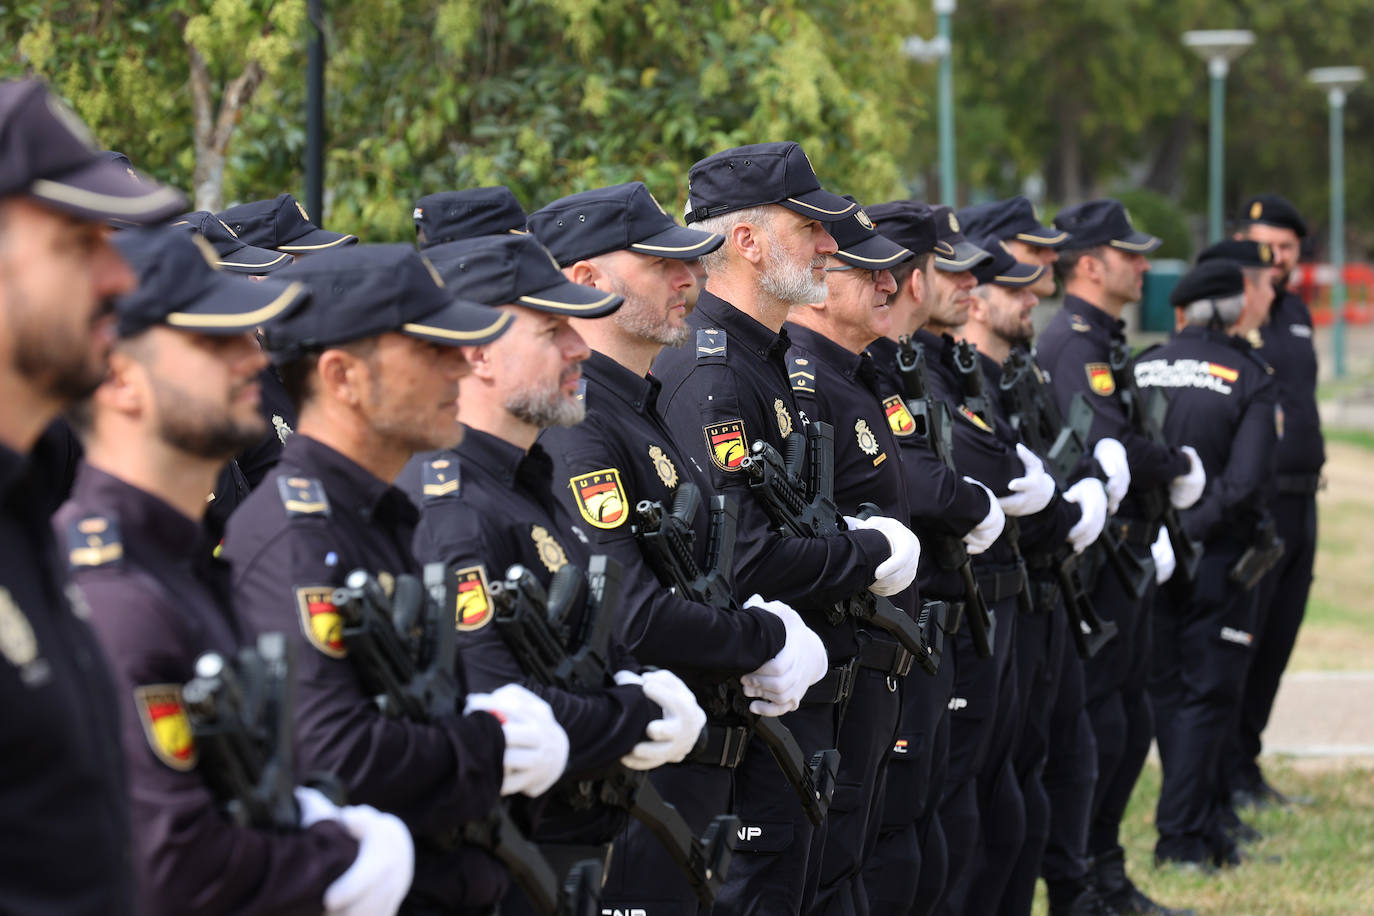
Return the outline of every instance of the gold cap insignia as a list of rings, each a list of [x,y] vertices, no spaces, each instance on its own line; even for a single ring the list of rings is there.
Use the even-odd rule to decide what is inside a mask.
[[[1251,204],[1249,213],[1251,220],[1257,220],[1262,216],[1263,210],[1262,202],[1256,201]]]
[[[957,233],[961,232],[959,223],[954,213],[951,211],[949,214],[948,219],[950,231],[954,233]]]
[[[859,209],[856,213],[856,218],[861,226],[870,231],[875,229],[875,225],[871,219],[863,209]]]

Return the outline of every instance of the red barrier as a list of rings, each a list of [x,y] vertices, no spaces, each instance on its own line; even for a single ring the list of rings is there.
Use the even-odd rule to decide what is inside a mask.
[[[1333,320],[1331,301],[1331,285],[1335,277],[1334,269],[1330,263],[1304,263],[1297,266],[1290,279],[1290,286],[1308,305],[1317,326],[1329,326]],[[1367,324],[1374,320],[1374,266],[1362,263],[1347,263],[1343,271],[1346,288],[1345,321],[1352,324]]]

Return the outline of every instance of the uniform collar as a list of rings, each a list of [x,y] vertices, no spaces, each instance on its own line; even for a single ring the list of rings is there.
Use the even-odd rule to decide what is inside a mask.
[[[790,339],[786,330],[775,333],[765,326],[730,303],[704,289],[699,295],[694,312],[710,320],[706,323],[726,330],[731,340],[739,341],[765,360],[778,355],[784,355],[790,344]]]
[[[280,464],[284,467],[300,467],[305,476],[318,478],[331,502],[355,509],[370,521],[378,519],[413,525],[418,522],[418,512],[405,494],[336,450],[306,435],[296,433],[288,438],[283,448]]]
[[[7,498],[12,490],[17,488],[22,482],[28,467],[28,460],[25,456],[11,449],[7,445],[0,444],[0,498]]]
[[[873,361],[866,352],[857,354],[812,329],[790,322],[785,326],[792,340],[831,368],[841,373],[845,378],[858,381],[871,389],[875,387],[877,381],[876,368]]]
[[[888,367],[895,359],[899,346],[897,342],[885,337],[877,340],[870,344],[867,351],[879,366]]]
[[[1175,332],[1175,338],[1181,339],[1205,341],[1225,346],[1245,353],[1252,349],[1249,343],[1242,338],[1214,328],[1193,325],[1182,328]]]
[[[483,431],[466,427],[464,438],[455,451],[465,465],[474,464],[496,477],[508,487],[523,486],[536,491],[547,489],[551,485],[553,465],[546,451],[537,443],[527,452],[515,445]]]
[[[1062,310],[1068,313],[1072,317],[1077,318],[1115,337],[1124,337],[1125,322],[1121,319],[1113,317],[1104,310],[1077,296],[1066,294],[1063,301]]]
[[[84,460],[79,464],[70,500],[86,512],[109,513],[114,516],[126,553],[139,553],[145,548],[172,559],[183,559],[208,553],[201,525],[157,496],[88,464]]]
[[[582,366],[583,375],[591,382],[601,386],[639,413],[646,413],[656,402],[662,384],[651,375],[640,376],[608,356],[593,350]]]

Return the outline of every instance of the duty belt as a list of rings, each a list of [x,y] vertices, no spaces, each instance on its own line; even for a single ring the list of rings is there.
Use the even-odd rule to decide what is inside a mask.
[[[832,667],[822,679],[810,687],[802,700],[802,704],[824,704],[843,703],[848,699],[852,691],[860,659],[856,657],[841,665]]]
[[[1279,474],[1276,479],[1276,490],[1279,495],[1299,495],[1306,496],[1315,494],[1320,488],[1321,482],[1321,474]]]
[[[985,601],[990,605],[1003,599],[1015,596],[1020,593],[1023,579],[1020,567],[1015,567],[1001,571],[990,571],[978,573],[976,577],[980,591]]]
[[[892,677],[905,677],[909,672],[913,662],[912,654],[895,641],[884,639],[873,639],[861,648],[858,658],[860,667],[882,671]]]
[[[708,723],[699,739],[696,747],[689,753],[683,762],[734,769],[744,758],[750,734],[750,729],[738,726],[730,726]]]
[[[1112,523],[1120,532],[1123,541],[1131,546],[1143,549],[1150,549],[1158,535],[1158,523],[1135,519],[1126,519],[1118,516]]]

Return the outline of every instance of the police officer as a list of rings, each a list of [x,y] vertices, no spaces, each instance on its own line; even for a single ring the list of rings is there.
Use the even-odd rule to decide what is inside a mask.
[[[1241,707],[1239,725],[1224,767],[1238,804],[1262,804],[1291,801],[1266,782],[1258,764],[1262,735],[1303,618],[1311,584],[1317,534],[1316,493],[1325,456],[1316,399],[1317,361],[1310,311],[1288,284],[1308,229],[1294,205],[1276,194],[1260,194],[1245,202],[1241,210],[1239,236],[1269,247],[1273,258],[1272,282],[1276,294],[1268,321],[1256,328],[1258,354],[1274,368],[1284,426],[1278,446],[1277,487],[1269,508],[1286,547],[1283,559],[1257,589],[1261,597],[1256,628],[1257,641]]]
[[[0,909],[16,912],[125,914],[136,911],[128,848],[128,822],[114,685],[93,634],[87,628],[84,605],[69,603],[63,589],[65,577],[47,519],[62,497],[54,493],[52,455],[39,439],[61,411],[96,388],[104,377],[113,331],[110,301],[134,288],[136,278],[108,240],[104,222],[115,217],[139,224],[159,222],[181,211],[185,200],[176,190],[132,179],[125,169],[101,158],[78,117],[36,81],[0,82],[0,272],[0,347],[5,407],[0,419],[0,546],[6,559],[0,571],[0,702],[6,710],[0,728],[5,774],[0,780]]]
[[[1263,339],[1259,330],[1268,320],[1276,295],[1272,282],[1274,266],[1272,248],[1267,244],[1238,239],[1226,239],[1213,244],[1199,252],[1196,259],[1197,263],[1218,259],[1232,260],[1241,268],[1245,284],[1244,301],[1241,316],[1230,329],[1231,334],[1245,338],[1252,346]]]
[[[325,230],[313,223],[303,205],[287,192],[272,199],[252,201],[220,211],[217,216],[237,238],[249,245],[270,249],[299,257],[358,244],[357,236]]]
[[[991,201],[958,209],[956,215],[966,236],[975,239],[995,239],[1003,243],[1014,259],[1021,263],[1046,268],[1028,288],[1041,300],[1055,294],[1054,265],[1058,259],[1058,250],[1070,242],[1069,234],[1060,229],[1043,225],[1033,204],[1024,195],[1001,200]]]
[[[492,811],[499,794],[540,794],[560,775],[567,741],[544,702],[515,684],[467,700],[468,712],[421,723],[392,718],[378,710],[348,656],[331,593],[353,569],[364,568],[383,582],[420,571],[409,547],[418,514],[406,495],[390,484],[415,451],[453,443],[462,435],[456,417],[457,378],[467,370],[458,343],[493,340],[508,330],[510,320],[457,299],[436,284],[431,267],[408,245],[363,246],[317,254],[281,272],[280,278],[305,282],[314,298],[270,327],[266,343],[301,414],[298,432],[288,439],[280,462],[231,519],[222,552],[233,568],[234,599],[248,638],[265,631],[284,631],[295,648],[296,733],[302,771],[333,770],[343,780],[351,800],[399,815],[417,838],[417,863],[411,905],[447,911],[495,904],[506,881],[495,861],[470,849],[444,854],[431,840]]]
[[[415,226],[417,247],[423,250],[445,243],[489,235],[518,234],[526,231],[526,213],[512,192],[505,185],[431,193],[416,201],[412,214]]]
[[[195,660],[206,651],[232,658],[240,642],[228,603],[227,570],[203,552],[198,528],[207,490],[227,456],[262,433],[254,375],[267,363],[252,330],[298,305],[308,294],[299,284],[258,284],[216,273],[199,247],[181,231],[132,229],[121,233],[116,245],[139,274],[139,288],[115,301],[119,339],[105,383],[74,417],[88,445],[71,498],[54,517],[54,528],[66,544],[74,578],[92,611],[91,622],[114,669],[118,686],[141,909],[148,914],[179,912],[189,902],[203,909],[324,909],[337,914],[393,913],[408,889],[413,866],[411,838],[400,820],[367,807],[337,809],[314,789],[298,788],[303,830],[280,832],[237,825],[224,812],[203,769],[181,697],[181,685],[195,677]]]
[[[800,421],[784,358],[790,342],[782,327],[790,307],[826,298],[825,260],[837,247],[821,223],[854,211],[854,203],[822,189],[802,149],[794,142],[756,144],[724,151],[696,163],[689,173],[688,223],[725,237],[723,246],[703,257],[708,282],[687,322],[692,334],[688,348],[663,350],[652,369],[663,385],[658,402],[683,448],[711,473],[713,488],[733,498],[740,507],[735,569],[740,594],[757,593],[792,604],[826,644],[832,671],[811,689],[801,707],[783,718],[806,756],[835,745],[839,706],[847,696],[858,646],[853,623],[830,625],[820,619],[824,608],[867,587],[884,596],[902,591],[916,574],[916,538],[898,521],[880,517],[863,521],[858,529],[825,539],[790,538],[774,534],[761,504],[749,490],[743,463],[753,441],[760,438],[779,450]],[[754,740],[735,774],[736,806],[749,838],[737,845],[728,882],[716,902],[716,913],[798,913],[808,910],[818,878],[823,830],[815,830],[760,742]]]
[[[555,480],[565,502],[577,512],[596,548],[620,560],[633,584],[623,585],[624,607],[616,624],[623,643],[640,663],[669,668],[694,687],[712,687],[724,676],[743,676],[767,695],[752,704],[757,712],[776,716],[796,708],[808,687],[828,670],[824,647],[789,606],[756,599],[725,612],[665,590],[645,564],[634,534],[632,508],[645,499],[671,509],[680,484],[690,481],[703,495],[693,519],[695,562],[707,569],[710,482],[696,460],[679,447],[657,408],[658,381],[648,370],[664,346],[684,346],[691,334],[685,323],[685,291],[695,282],[687,263],[724,243],[721,236],[676,225],[640,181],[563,197],[530,215],[529,230],[549,248],[571,281],[621,295],[626,302],[607,319],[572,318],[571,325],[591,348],[583,367],[585,419],[574,426],[547,428],[538,440],[554,460]],[[725,723],[711,723],[707,742],[681,764],[656,769],[650,778],[699,835],[714,815],[730,809],[732,773],[747,747],[748,731]],[[602,899],[605,909],[696,912],[697,903],[680,872],[644,826],[633,820],[617,844]],[[733,569],[720,571],[731,582]]]
[[[961,577],[941,564],[953,562],[961,547],[969,554],[981,553],[1000,536],[1006,519],[1000,505],[985,487],[948,466],[932,449],[929,428],[919,430],[916,416],[906,405],[904,381],[897,369],[898,338],[912,335],[926,323],[931,302],[935,254],[954,257],[954,249],[938,238],[929,206],[915,201],[900,201],[866,208],[881,234],[913,252],[914,257],[891,268],[896,289],[887,299],[893,324],[886,337],[873,342],[868,349],[880,373],[880,392],[889,427],[900,449],[904,485],[912,514],[912,526],[926,544],[917,581],[923,598],[943,600],[950,606],[945,616],[934,621],[946,646],[952,645],[966,595]],[[956,664],[946,656],[933,679],[905,678],[899,729],[891,748],[878,840],[865,865],[865,885],[872,913],[927,914],[938,904],[946,881],[947,851],[938,809],[948,756],[950,702]]]
[[[824,223],[839,248],[826,264],[827,294],[823,302],[801,304],[790,311],[785,329],[792,343],[788,353],[789,373],[798,409],[808,422],[826,422],[834,428],[834,499],[839,510],[852,518],[866,502],[893,519],[911,519],[898,448],[882,401],[879,372],[865,348],[891,330],[891,311],[886,301],[896,288],[890,268],[913,257],[913,253],[879,234],[867,214],[860,208],[844,218]],[[859,669],[836,743],[841,756],[836,800],[829,811],[818,889],[811,913],[865,913],[869,908],[862,876],[865,853],[875,845],[881,816],[880,795],[897,730],[901,701],[901,683],[913,666],[913,654],[876,626],[860,627]],[[916,618],[920,596],[910,587],[891,597],[897,610]]]
[[[1125,448],[1132,484],[1113,523],[1138,557],[1155,561],[1158,575],[1173,568],[1173,554],[1157,518],[1147,518],[1140,493],[1167,488],[1169,501],[1178,509],[1193,504],[1201,493],[1206,473],[1191,446],[1158,445],[1134,429],[1109,365],[1113,347],[1125,347],[1123,312],[1128,304],[1139,300],[1148,254],[1163,242],[1134,228],[1121,203],[1103,198],[1064,209],[1055,217],[1055,226],[1070,233],[1072,248],[1060,250],[1056,268],[1065,286],[1064,303],[1042,332],[1036,346],[1036,361],[1050,378],[1061,411],[1067,415],[1074,395],[1082,392],[1095,413],[1088,440],[1100,462],[1104,454],[1098,443],[1104,438],[1116,439]],[[1085,664],[1088,709],[1097,743],[1098,777],[1089,829],[1088,852],[1093,858],[1093,880],[1108,904],[1119,911],[1157,913],[1166,910],[1138,890],[1124,872],[1124,853],[1118,839],[1120,821],[1147,754],[1153,729],[1147,692],[1149,657],[1148,595],[1138,601],[1114,575],[1099,575],[1090,597],[1098,614],[1117,623],[1119,633]]]
[[[1164,431],[1170,442],[1194,442],[1210,480],[1203,497],[1181,516],[1188,535],[1204,544],[1205,551],[1192,584],[1179,577],[1157,595],[1154,616],[1154,658],[1150,686],[1164,778],[1156,813],[1156,862],[1198,866],[1238,864],[1241,859],[1235,843],[1221,828],[1215,811],[1221,751],[1230,732],[1252,650],[1255,607],[1252,581],[1248,586],[1238,578],[1239,561],[1250,545],[1273,473],[1277,394],[1271,371],[1242,338],[1226,333],[1242,314],[1245,281],[1237,263],[1218,259],[1201,263],[1184,276],[1170,296],[1184,327],[1166,344],[1142,354],[1134,366],[1137,385],[1167,390],[1170,400]]]
[[[462,348],[473,371],[460,382],[459,408],[467,431],[457,448],[416,457],[402,476],[401,485],[422,510],[414,548],[421,560],[458,567],[460,577],[477,583],[469,592],[481,594],[514,563],[529,569],[546,586],[566,563],[585,569],[591,553],[582,525],[554,492],[551,460],[536,440],[542,429],[581,421],[580,364],[589,351],[568,322],[571,315],[601,319],[621,306],[621,296],[568,282],[553,264],[550,254],[530,235],[502,235],[447,243],[427,251],[455,293],[488,306],[488,314],[510,316],[511,332],[492,344]],[[696,743],[705,719],[688,688],[669,670],[637,674],[634,660],[615,645],[612,660],[621,667],[615,686],[586,694],[542,685],[534,689],[547,699],[570,738],[569,772],[580,775],[619,761],[634,769],[645,770],[682,759]],[[605,848],[624,825],[624,812],[604,808],[582,811],[557,794],[549,800],[533,833],[557,866],[591,857],[605,861]],[[523,679],[528,675],[492,623],[487,600],[472,598],[459,614],[459,646],[469,684],[479,687]],[[572,610],[568,626],[579,633],[587,607],[585,602]]]

